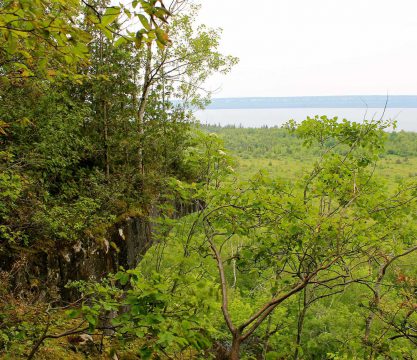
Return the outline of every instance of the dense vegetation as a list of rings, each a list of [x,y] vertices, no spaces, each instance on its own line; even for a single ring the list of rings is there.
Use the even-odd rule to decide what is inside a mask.
[[[7,359],[291,359],[415,359],[417,338],[416,290],[417,218],[417,134],[385,132],[393,125],[386,121],[353,122],[320,117],[289,123],[282,129],[198,128],[189,109],[205,105],[210,97],[200,87],[213,72],[227,72],[237,59],[218,53],[219,32],[194,23],[197,8],[182,0],[165,4],[161,0],[134,1],[128,6],[112,6],[108,1],[0,0],[0,357]]]
[[[279,127],[245,128],[233,126],[228,126],[224,127],[211,125],[213,126],[203,126],[206,131],[219,134],[225,140],[225,146],[235,154],[243,158],[267,158],[271,159],[278,158],[287,158],[302,159],[309,156],[317,156],[320,152],[319,147],[307,148],[303,146],[303,140],[290,133],[283,128]],[[384,149],[379,156],[384,157],[391,155],[396,155],[403,158],[412,157],[417,157],[417,133],[401,131],[397,132],[396,131],[388,133]]]

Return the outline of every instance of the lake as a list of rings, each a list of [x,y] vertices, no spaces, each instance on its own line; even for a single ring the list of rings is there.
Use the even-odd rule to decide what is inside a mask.
[[[291,119],[298,121],[304,120],[307,116],[324,115],[331,117],[337,116],[340,118],[345,118],[350,121],[360,121],[364,119],[380,119],[383,113],[382,108],[316,108],[279,108],[275,109],[209,109],[201,111],[197,111],[195,114],[198,120],[203,124],[227,126],[225,125],[232,125],[245,127],[280,126]],[[414,131],[417,132],[417,108],[389,108],[385,110],[384,119],[396,119],[398,122],[398,130]]]

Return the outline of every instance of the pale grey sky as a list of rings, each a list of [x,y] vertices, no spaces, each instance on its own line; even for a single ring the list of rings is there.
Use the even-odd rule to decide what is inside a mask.
[[[198,0],[202,6],[199,21],[213,27],[223,27],[222,52],[240,57],[240,63],[227,76],[216,76],[206,85],[211,89],[220,88],[213,97],[328,95],[375,94],[417,94],[417,0],[240,0]]]

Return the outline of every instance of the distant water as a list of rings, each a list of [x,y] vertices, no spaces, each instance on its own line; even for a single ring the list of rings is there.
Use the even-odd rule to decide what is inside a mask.
[[[379,119],[383,116],[384,119],[394,119],[398,121],[398,126],[397,130],[404,130],[417,132],[417,108],[388,108],[383,115],[384,109],[380,108],[314,108],[280,108],[276,109],[209,109],[196,112],[196,116],[202,124],[217,125],[225,126],[232,125],[245,127],[280,126],[291,119],[298,121],[304,120],[307,116],[324,115],[331,117],[337,116],[342,119],[345,118],[350,121],[355,121],[359,122],[365,119]]]
[[[344,95],[342,96],[307,96],[285,97],[252,97],[230,98],[213,98],[207,109],[254,109],[303,108],[380,108],[388,107],[389,108],[417,108],[417,95]]]

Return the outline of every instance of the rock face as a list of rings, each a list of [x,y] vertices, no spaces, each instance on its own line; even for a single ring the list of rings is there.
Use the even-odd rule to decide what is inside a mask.
[[[124,269],[134,268],[150,247],[153,241],[152,234],[152,224],[148,218],[144,217],[128,217],[122,222],[115,225],[109,232],[108,239],[99,244],[93,241],[88,241],[83,244],[78,244],[60,253],[59,256],[50,255],[47,268],[51,285],[55,283],[59,294],[63,300],[73,300],[76,295],[73,291],[65,288],[65,285],[71,280],[98,280],[110,273],[114,273],[118,271],[121,265]]]
[[[6,272],[18,263],[20,267],[15,271],[14,279],[11,286],[23,294],[29,289],[33,292],[37,292],[41,298],[69,301],[76,300],[78,295],[75,291],[66,287],[68,281],[81,280],[98,280],[110,273],[117,272],[121,266],[126,269],[134,268],[152,245],[154,241],[154,230],[155,226],[150,219],[158,214],[152,214],[148,217],[142,216],[128,217],[113,226],[104,240],[99,243],[90,238],[62,247],[53,243],[47,250],[39,251],[33,251],[25,253],[23,249],[18,252],[14,251],[15,256],[11,256],[6,259],[0,259],[0,263]],[[172,217],[179,218],[196,211],[203,206],[197,202],[192,204],[179,203],[175,206],[176,210]]]
[[[152,225],[150,221],[143,218],[135,217],[129,217],[123,223],[118,225],[113,234],[112,239],[115,244],[119,247],[120,251],[117,258],[118,265],[122,266],[125,268],[134,268],[152,244]]]
[[[66,246],[52,243],[42,249],[36,250],[32,248],[6,249],[0,255],[0,274],[10,274],[7,278],[7,285],[0,281],[0,285],[5,288],[9,287],[16,295],[37,294],[38,299],[71,301],[77,299],[77,293],[73,290],[66,287],[69,281],[80,280],[98,280],[110,273],[115,272],[122,266],[127,269],[135,267],[152,244],[152,224],[147,217],[129,217],[111,228],[105,240],[99,243],[92,239],[84,239]]]

